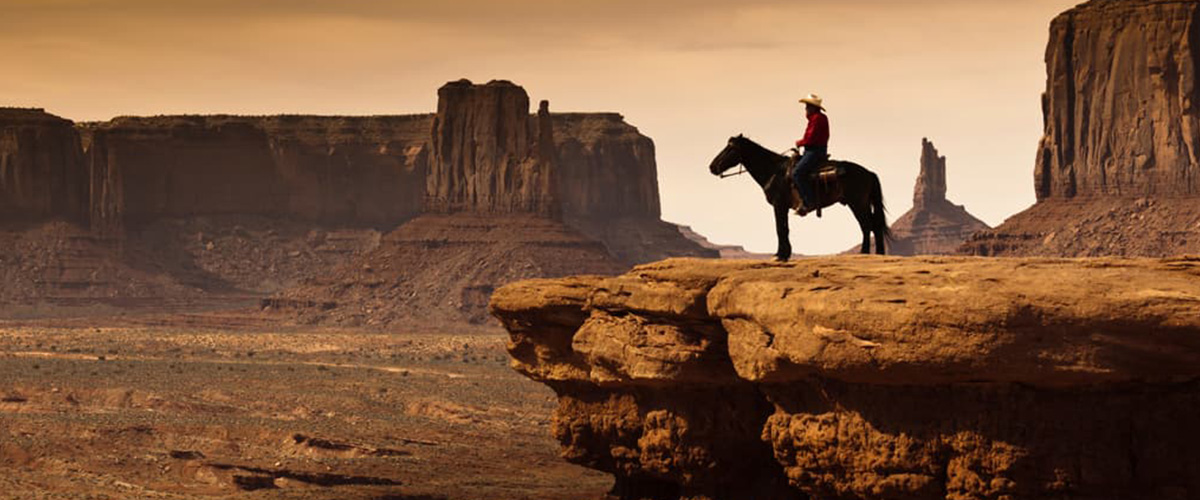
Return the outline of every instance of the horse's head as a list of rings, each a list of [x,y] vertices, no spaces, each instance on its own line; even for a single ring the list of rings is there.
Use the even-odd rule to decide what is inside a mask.
[[[742,156],[743,144],[748,140],[742,135],[730,138],[726,146],[714,159],[710,165],[710,172],[714,175],[720,175],[726,171],[742,163],[743,159]]]

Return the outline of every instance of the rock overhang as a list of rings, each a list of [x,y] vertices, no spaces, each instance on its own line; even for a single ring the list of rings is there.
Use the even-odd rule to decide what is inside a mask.
[[[620,277],[585,277],[519,282],[497,290],[489,306],[509,331],[513,368],[555,390],[560,398],[551,432],[561,441],[565,460],[614,474],[619,498],[1072,498],[1189,497],[1200,492],[1200,482],[1186,472],[1200,467],[1200,436],[1190,427],[1200,413],[1200,257],[1159,260],[920,258],[855,256],[809,259],[786,263],[676,259],[640,266]]]
[[[490,305],[494,314],[510,327],[516,319],[527,322],[522,331],[537,331],[540,311],[546,311],[558,335],[586,334],[572,339],[586,352],[600,330],[623,330],[630,343],[620,349],[630,366],[608,356],[603,363],[610,371],[639,366],[637,379],[657,378],[645,369],[645,357],[662,359],[665,346],[649,347],[673,330],[682,338],[708,338],[712,356],[728,359],[740,380],[756,383],[782,383],[815,375],[855,383],[889,384],[1018,383],[1042,387],[1065,387],[1132,382],[1172,382],[1200,377],[1200,259],[987,259],[964,257],[910,258],[848,256],[799,260],[792,263],[676,259],[640,266],[619,277],[588,277],[520,283],[497,290]],[[665,373],[687,372],[687,367],[664,367]]]

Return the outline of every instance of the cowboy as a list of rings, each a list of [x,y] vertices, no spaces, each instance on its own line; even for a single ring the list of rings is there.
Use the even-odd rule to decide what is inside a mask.
[[[800,210],[802,214],[814,208],[818,204],[809,181],[811,175],[823,162],[827,156],[830,133],[828,118],[824,113],[823,101],[817,94],[812,94],[798,101],[805,104],[808,124],[804,137],[796,142],[796,148],[804,148],[804,153],[799,159],[793,174],[793,181],[801,196],[803,206]]]

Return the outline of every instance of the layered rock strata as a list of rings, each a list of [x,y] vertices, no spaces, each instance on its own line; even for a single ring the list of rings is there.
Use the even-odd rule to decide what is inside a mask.
[[[229,214],[286,217],[327,224],[392,227],[417,214],[421,208],[426,162],[429,115],[388,117],[324,117],[280,116],[274,117],[178,116],[143,118],[119,118],[107,123],[87,125],[92,221],[103,226],[145,223],[157,219]]]
[[[121,239],[127,225],[142,227],[158,220],[218,216],[278,217],[327,226],[393,228],[421,213],[531,214],[563,220],[589,237],[602,241],[623,263],[647,262],[673,255],[709,255],[661,221],[654,144],[616,113],[551,113],[545,100],[531,116],[526,90],[505,80],[479,85],[463,80],[446,84],[439,91],[438,113],[427,115],[353,117],[288,115],[263,117],[215,116],[121,117],[108,122],[77,125],[37,110],[5,109],[0,118],[3,127],[0,213],[15,221],[60,218],[83,222],[107,238]]]
[[[362,286],[360,303],[348,304],[345,294],[327,287],[324,299],[310,285],[294,291],[310,299],[282,303],[344,304],[353,311],[334,311],[349,322],[361,322],[362,304],[395,299],[379,290],[378,277],[343,271],[338,264],[363,265],[375,258],[382,234],[392,230],[386,255],[408,255],[414,274],[482,254],[487,269],[454,271],[483,278],[442,283],[447,299],[414,301],[441,310],[430,316],[481,319],[488,292],[501,280],[591,271],[616,272],[629,265],[678,255],[715,256],[716,252],[696,245],[660,218],[654,143],[616,113],[552,114],[545,100],[531,116],[528,96],[522,88],[504,80],[477,85],[463,79],[440,88],[437,114],[397,116],[184,116],[120,117],[108,122],[77,124],[36,110],[0,109],[0,222],[9,227],[0,227],[0,244],[25,253],[0,260],[7,275],[43,288],[6,294],[2,301],[50,297],[128,296],[130,290],[186,289],[189,297],[196,292],[273,293],[302,282]],[[411,235],[440,232],[472,244],[442,247]],[[23,242],[55,242],[68,232],[71,245],[46,244],[52,260]],[[137,276],[137,285],[114,288],[111,276]],[[519,262],[504,263],[488,244],[518,256]],[[473,217],[513,217],[510,221],[462,222]],[[457,217],[429,217],[406,229],[403,224],[426,213]],[[497,226],[515,234],[511,238],[495,240]],[[346,234],[328,246],[319,235]],[[548,249],[541,247],[547,234],[558,234]],[[561,259],[544,266],[538,259]],[[510,272],[513,264],[530,271]],[[61,219],[79,227],[55,225]],[[514,249],[528,243],[526,255]],[[436,279],[421,281],[436,289]],[[387,313],[384,323],[401,316]]]
[[[1193,0],[1093,0],[1061,14],[1052,22],[1046,57],[1048,84],[1044,95],[1045,131],[1038,153],[1035,182],[1038,199],[1104,196],[1200,195],[1200,163],[1197,159],[1200,127],[1196,87],[1200,39],[1200,2]]]
[[[543,102],[536,117],[530,117],[528,96],[522,88],[506,81],[494,81],[484,85],[476,85],[466,80],[446,84],[439,91],[438,111],[432,127],[432,164],[427,180],[425,209],[432,212],[535,213],[552,216],[557,210],[553,144],[541,144],[552,139],[552,125],[547,103]]]
[[[559,277],[578,273],[617,274],[628,268],[608,254],[601,243],[588,238],[553,220],[531,214],[507,215],[459,213],[422,215],[380,238],[375,248],[309,278],[261,304],[273,311],[291,311],[301,323],[349,326],[383,326],[405,322],[418,324],[483,323],[488,319],[486,308],[492,292],[506,283],[536,277]]]
[[[1200,254],[1200,198],[1114,198],[1057,200],[1041,202],[1007,220],[999,227],[974,234],[960,248],[960,252],[983,256],[1074,256],[1087,257],[1110,256],[1147,257]]]
[[[912,209],[893,222],[891,227],[894,238],[889,252],[896,255],[928,255],[956,253],[961,244],[973,234],[990,227],[969,213],[963,206],[954,204],[946,198],[946,158],[940,155],[932,143],[923,138],[919,173],[914,190],[914,204]]]
[[[961,248],[961,252],[978,255],[1049,256],[1126,255],[1161,256],[1200,252],[1200,164],[1196,147],[1200,144],[1196,62],[1200,45],[1200,2],[1193,0],[1091,0],[1060,15],[1052,22],[1046,55],[1047,87],[1043,96],[1044,134],[1038,149],[1034,177],[1037,204],[993,230],[981,232]],[[1100,241],[1083,239],[1087,235],[1097,235]]]
[[[1200,495],[1200,435],[1191,424],[1200,414],[1200,259],[1092,260],[843,257],[804,260],[788,264],[677,259],[638,267],[619,278],[581,277],[520,282],[496,291],[490,308],[509,330],[513,368],[557,391],[560,402],[552,425],[567,460],[614,474],[614,494],[622,498],[945,498],[1191,498]]]
[[[554,115],[553,130],[558,164],[562,211],[567,218],[596,219],[629,218],[659,219],[661,213],[654,142],[615,113],[563,113]]]
[[[0,108],[0,222],[34,223],[59,218],[80,222],[85,217],[87,204],[86,167],[78,133],[71,122],[37,109]]]

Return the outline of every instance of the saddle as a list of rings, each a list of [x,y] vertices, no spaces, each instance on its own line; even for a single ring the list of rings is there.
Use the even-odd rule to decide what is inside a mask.
[[[845,173],[844,167],[839,163],[832,161],[827,154],[819,165],[805,180],[812,184],[816,200],[813,200],[817,216],[822,217],[822,207],[841,201],[843,193],[841,182],[841,178]],[[806,215],[798,189],[790,180],[798,162],[794,160],[786,163],[785,175],[776,175],[772,182],[787,182],[786,192],[790,196],[787,200],[789,206],[801,216]]]

